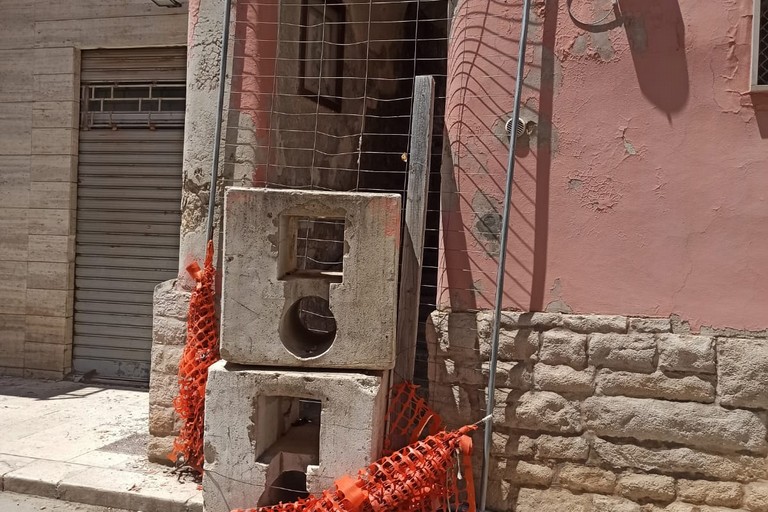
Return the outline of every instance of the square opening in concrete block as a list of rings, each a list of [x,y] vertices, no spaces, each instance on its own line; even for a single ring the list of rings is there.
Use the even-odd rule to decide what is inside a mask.
[[[284,215],[280,217],[280,245],[278,253],[279,280],[316,278],[331,282],[343,282],[343,262],[345,251],[344,237],[345,225],[345,218],[307,217]]]
[[[319,463],[321,401],[287,396],[263,396],[257,398],[258,402],[257,408],[263,416],[256,437],[257,463],[265,465],[266,476],[265,489],[258,501],[258,507],[277,505],[282,502],[291,502],[308,496],[307,483],[307,476],[310,466],[318,467]]]

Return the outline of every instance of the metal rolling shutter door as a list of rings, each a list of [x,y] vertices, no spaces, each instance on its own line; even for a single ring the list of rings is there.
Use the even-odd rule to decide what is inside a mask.
[[[76,373],[91,374],[96,378],[143,382],[149,379],[152,326],[153,289],[159,283],[177,276],[182,172],[183,128],[123,128],[115,129],[86,129],[80,131],[76,241],[73,366]],[[142,50],[129,52],[97,51],[90,59],[83,53],[83,82],[105,80],[116,60],[129,56],[127,62],[142,63]],[[171,59],[178,69],[175,74],[165,70],[159,74],[149,63],[143,70],[136,64],[130,80],[149,81],[152,75],[183,77],[183,48],[180,58]],[[128,76],[124,75],[117,78],[127,82]]]

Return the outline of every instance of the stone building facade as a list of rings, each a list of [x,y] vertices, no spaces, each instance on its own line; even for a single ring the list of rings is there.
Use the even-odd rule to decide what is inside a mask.
[[[766,223],[765,176],[753,171],[753,162],[765,160],[765,90],[749,72],[765,61],[765,2],[741,1],[703,5],[685,0],[620,2],[533,2],[522,98],[522,118],[534,127],[517,148],[503,305],[502,316],[489,502],[494,510],[745,510],[766,511],[766,401],[768,389],[768,324],[766,317],[768,276],[761,263],[768,251],[763,241]],[[515,76],[504,72],[515,64],[518,2],[513,7],[468,0],[456,5],[449,59],[455,72],[449,76],[446,123],[451,152],[443,174],[439,301],[430,326],[430,396],[435,407],[454,426],[484,417],[493,300],[499,250],[498,237],[506,169],[505,138],[464,137],[468,133],[499,133],[498,102],[514,89]]]
[[[523,92],[523,116],[529,129],[518,148],[500,353],[497,381],[490,503],[495,510],[768,511],[766,424],[768,420],[768,300],[767,115],[765,88],[755,87],[749,72],[754,59],[766,59],[752,36],[763,32],[759,0],[720,0],[704,5],[693,0],[545,1],[534,2]],[[182,10],[164,10],[145,0],[58,2],[0,0],[0,242],[0,374],[62,379],[72,369],[80,72],[82,51],[98,48],[188,46],[188,62],[178,277],[155,287],[150,397],[150,459],[164,461],[177,426],[172,406],[190,286],[184,267],[202,257],[214,131],[223,0],[190,0]],[[445,139],[441,177],[438,299],[428,327],[430,398],[442,416],[455,426],[484,416],[491,322],[508,140],[503,127],[510,116],[521,2],[445,1],[451,24],[447,52]],[[220,191],[227,185],[261,185],[270,180],[286,185],[348,188],[350,175],[262,173],[275,83],[273,31],[280,12],[274,0],[234,1]],[[355,143],[347,139],[343,147],[323,147],[325,167],[350,166]],[[279,119],[288,144],[303,125]],[[375,70],[395,81],[402,70],[383,65]],[[360,37],[359,4],[347,37]],[[383,43],[372,53],[384,59],[394,47]],[[389,22],[404,16],[400,8],[381,14]],[[352,97],[373,92],[350,87]]]
[[[768,380],[768,343],[764,334],[713,330],[695,334],[680,319],[548,313],[503,313],[499,348],[489,504],[493,510],[539,511],[544,510],[614,511],[673,510],[768,510],[768,492],[765,385]],[[451,425],[458,426],[485,415],[491,313],[434,313],[431,318],[430,361],[430,398],[438,413]],[[479,434],[475,446],[483,445]]]
[[[187,9],[168,9],[143,0],[54,2],[2,0],[0,4],[0,135],[0,375],[61,379],[72,370],[78,176],[78,168],[82,53],[93,49],[168,48],[182,48],[186,45]]]

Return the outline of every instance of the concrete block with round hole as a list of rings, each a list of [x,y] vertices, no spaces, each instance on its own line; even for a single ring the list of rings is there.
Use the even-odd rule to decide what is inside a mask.
[[[331,487],[336,479],[346,474],[353,476],[378,458],[382,447],[385,421],[388,371],[371,373],[296,371],[257,369],[220,361],[210,368],[206,390],[204,446],[205,456],[205,476],[202,482],[205,512],[228,512],[233,509],[273,505],[281,501],[288,502]]]
[[[394,367],[400,228],[400,196],[395,194],[282,190],[247,188],[228,188],[225,199],[221,350],[222,358],[240,364],[270,366],[385,370]]]

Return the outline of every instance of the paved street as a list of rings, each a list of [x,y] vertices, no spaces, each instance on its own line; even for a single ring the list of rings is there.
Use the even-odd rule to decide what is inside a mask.
[[[58,497],[71,502],[120,507],[134,511],[156,509],[166,512],[200,512],[202,508],[201,491],[194,482],[179,482],[168,467],[149,463],[146,454],[148,439],[148,398],[145,390],[112,388],[68,382],[42,381],[0,376],[0,488],[6,491],[39,496]],[[104,509],[74,508],[79,506],[53,501],[50,506],[66,507],[29,510],[100,512]],[[15,510],[0,503],[0,512]],[[28,510],[28,504],[19,504],[17,510]]]

